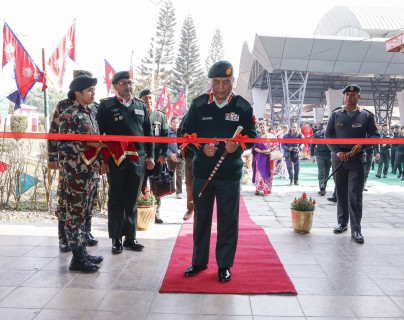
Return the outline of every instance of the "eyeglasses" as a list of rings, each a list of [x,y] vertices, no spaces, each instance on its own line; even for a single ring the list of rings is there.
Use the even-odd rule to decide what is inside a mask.
[[[117,83],[122,86],[130,85],[128,86],[133,86],[134,84],[134,82],[130,81],[121,81]]]

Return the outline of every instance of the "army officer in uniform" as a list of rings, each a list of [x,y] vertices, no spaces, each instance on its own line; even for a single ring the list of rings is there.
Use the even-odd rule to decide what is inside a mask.
[[[334,169],[343,161],[343,165],[334,174],[336,186],[336,191],[338,202],[337,208],[338,226],[334,229],[334,233],[339,234],[347,230],[350,219],[351,235],[354,241],[358,243],[364,243],[364,239],[361,233],[362,203],[365,174],[366,154],[366,149],[369,145],[351,144],[329,144],[331,155],[332,164]],[[360,90],[359,86],[352,84],[343,90],[346,106],[334,110],[330,116],[325,134],[325,138],[371,138],[380,137],[375,124],[375,120],[372,113],[359,107],[358,102],[360,98]]]
[[[195,216],[194,221],[192,265],[185,272],[185,276],[194,276],[207,268],[209,257],[209,249],[213,209],[215,198],[217,203],[217,234],[216,257],[218,268],[218,280],[222,282],[230,282],[232,275],[230,269],[233,265],[237,245],[238,235],[240,183],[242,172],[243,162],[241,158],[243,151],[240,144],[230,141],[213,144],[205,144],[200,148],[190,145],[195,153],[193,160],[193,193]],[[184,120],[180,135],[196,133],[198,137],[219,138],[232,138],[238,126],[244,127],[242,134],[256,139],[255,120],[252,107],[245,99],[232,93],[233,79],[233,67],[228,61],[219,61],[210,68],[208,76],[211,80],[211,93],[202,95],[194,99]],[[197,197],[225,150],[228,152],[220,167],[202,195]],[[253,144],[246,144],[250,149]]]
[[[121,253],[124,247],[131,250],[140,251],[145,247],[136,240],[137,212],[137,200],[143,180],[145,169],[145,162],[149,170],[154,169],[154,148],[152,143],[133,142],[138,158],[136,162],[127,156],[118,166],[111,156],[107,164],[103,164],[105,170],[108,174],[109,189],[108,196],[108,228],[109,236],[112,240],[112,252],[116,254]],[[152,136],[148,110],[144,102],[136,98],[132,98],[133,84],[129,71],[116,72],[112,80],[112,84],[117,92],[116,96],[101,100],[96,117],[101,134],[115,135]],[[125,240],[122,244],[122,236],[125,236]],[[127,150],[122,150],[124,154]]]

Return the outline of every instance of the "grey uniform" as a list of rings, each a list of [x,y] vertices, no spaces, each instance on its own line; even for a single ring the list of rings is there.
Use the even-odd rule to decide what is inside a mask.
[[[336,190],[338,202],[337,208],[338,224],[347,225],[350,219],[351,231],[361,231],[362,203],[365,174],[366,152],[367,145],[363,145],[361,151],[344,163],[334,175],[336,184]],[[366,110],[359,109],[350,114],[344,106],[335,110],[330,116],[325,134],[325,138],[372,138],[380,136],[376,127],[373,114]],[[330,144],[328,145],[332,153],[331,158],[334,170],[341,162],[339,158],[336,154],[339,152],[350,152],[355,144],[355,139],[352,144]]]

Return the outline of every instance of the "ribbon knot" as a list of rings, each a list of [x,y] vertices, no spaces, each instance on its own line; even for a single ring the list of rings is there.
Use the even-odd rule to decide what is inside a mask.
[[[180,149],[184,149],[188,144],[192,144],[196,146],[198,149],[201,145],[199,143],[195,143],[196,138],[197,139],[197,134],[195,132],[190,135],[185,133],[183,137],[188,140],[182,144],[181,143]]]
[[[242,136],[240,132],[239,134],[237,134],[235,138],[231,139],[231,141],[233,141],[237,139],[247,139],[249,138],[248,135],[246,135]],[[240,145],[241,145],[243,151],[247,149],[247,148],[244,142],[242,141],[240,141]]]

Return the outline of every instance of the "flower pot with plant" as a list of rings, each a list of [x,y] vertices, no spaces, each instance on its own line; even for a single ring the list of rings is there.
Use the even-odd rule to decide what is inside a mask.
[[[315,210],[316,201],[310,197],[308,200],[307,196],[304,192],[300,198],[295,198],[291,204],[292,222],[292,226],[295,232],[300,233],[306,233],[310,232],[312,225],[313,218],[313,214]]]
[[[140,193],[137,201],[138,209],[137,228],[140,230],[148,230],[150,223],[155,222],[155,215],[157,206],[156,205],[156,199],[154,195],[150,191],[146,186],[145,190],[145,194]]]

